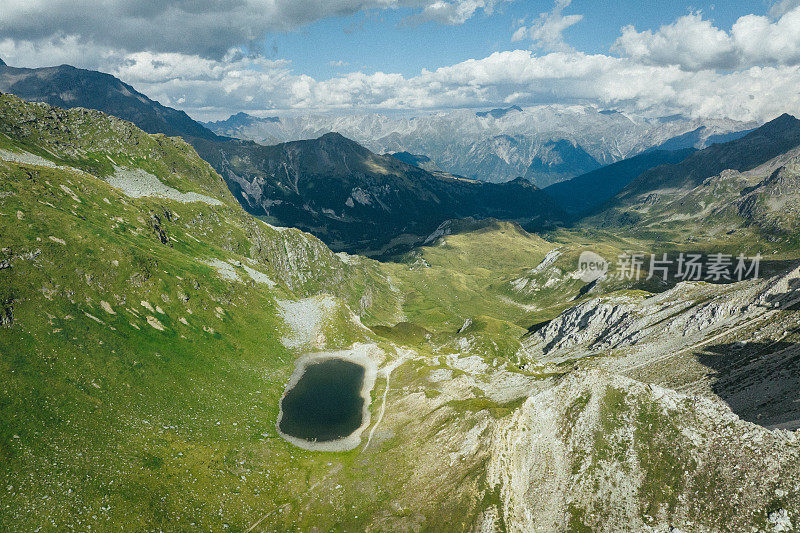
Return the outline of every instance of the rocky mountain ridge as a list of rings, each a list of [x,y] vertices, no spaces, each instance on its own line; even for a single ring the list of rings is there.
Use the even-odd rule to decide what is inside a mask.
[[[337,133],[329,133],[317,139],[262,147],[253,143],[231,144],[220,150],[215,143],[195,142],[198,152],[223,174],[231,189],[251,213],[312,232],[337,251],[357,251],[369,255],[380,255],[410,247],[423,240],[445,220],[473,216],[512,220],[534,227],[547,227],[564,218],[563,214],[550,198],[524,179],[500,184],[482,183],[440,173],[431,173],[403,162],[394,157],[378,155]]]
[[[313,138],[334,130],[379,153],[405,151],[430,157],[442,170],[469,178],[499,182],[522,176],[532,179],[540,187],[577,176],[599,166],[616,162],[668,143],[671,139],[691,133],[691,146],[699,149],[728,138],[723,135],[752,129],[756,124],[722,120],[693,120],[681,118],[670,120],[648,119],[616,112],[611,113],[588,106],[567,106],[547,105],[503,112],[475,112],[468,110],[445,111],[415,116],[392,116],[376,114],[332,115],[284,114],[263,119],[251,116],[223,126],[207,124],[216,133],[266,144]],[[690,141],[685,136],[679,144],[682,149]]]
[[[14,94],[26,100],[46,103],[63,108],[80,107],[99,110],[134,123],[148,133],[161,133],[171,136],[194,137],[216,139],[216,135],[189,117],[185,112],[164,106],[138,93],[134,88],[111,75],[95,71],[76,68],[69,65],[33,69],[12,67],[2,64],[0,68],[0,91]]]
[[[691,227],[694,238],[712,237],[721,234],[745,236],[752,233],[757,240],[793,247],[800,217],[795,206],[798,169],[798,148],[800,144],[800,120],[785,114],[740,139],[711,147],[691,155],[679,163],[657,167],[647,171],[634,180],[605,206],[605,210],[580,222],[592,226],[628,228],[671,234]]]

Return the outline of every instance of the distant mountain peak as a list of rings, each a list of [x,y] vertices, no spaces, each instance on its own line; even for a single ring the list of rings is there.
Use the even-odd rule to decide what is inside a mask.
[[[785,113],[753,130],[743,137],[734,142],[738,142],[737,149],[748,146],[754,142],[775,142],[786,145],[784,151],[797,145],[800,140],[800,120],[787,113]]]
[[[352,139],[348,138],[337,132],[328,132],[317,138],[298,141],[291,141],[277,146],[299,146],[317,153],[325,152],[330,155],[335,154],[343,161],[347,160],[354,161],[362,161],[372,156],[382,157],[374,154],[365,147]]]
[[[99,110],[111,115],[133,122],[148,133],[160,133],[170,136],[219,140],[218,136],[189,117],[185,112],[165,106],[149,98],[110,74],[78,68],[68,65],[35,69],[4,66],[0,79],[0,91],[14,94],[26,100],[37,101],[64,108],[81,107]]]
[[[501,118],[512,112],[521,112],[524,110],[522,108],[516,105],[511,106],[506,108],[496,108],[488,111],[476,112],[476,116],[483,118],[489,116],[496,119]]]
[[[340,149],[350,149],[367,150],[366,148],[357,142],[345,136],[338,132],[328,132],[317,138],[312,140],[311,142],[327,146],[331,146]]]
[[[319,139],[329,140],[343,140],[358,144],[353,141],[348,139],[340,133],[335,131],[333,132],[329,132],[322,135]]]
[[[280,122],[280,118],[276,116],[263,117],[259,117],[251,115],[245,112],[239,112],[230,116],[226,121],[252,121],[250,122],[259,121],[276,122]]]
[[[715,176],[726,170],[741,172],[751,170],[792,149],[800,147],[800,120],[788,114],[784,114],[737,139],[727,142],[715,144],[696,152],[677,164],[665,165],[648,170],[629,183],[617,196],[613,206],[608,212],[616,216],[620,213],[625,213],[630,207],[640,205],[655,193],[669,201],[677,198],[675,190],[696,188],[707,179]]]
[[[796,126],[800,125],[800,120],[792,115],[787,113],[783,113],[783,114],[768,122],[763,125],[762,128],[773,127],[777,127]]]
[[[0,67],[4,66],[8,66],[7,65],[2,59],[1,57],[0,60]]]
[[[564,218],[564,214],[547,195],[523,179],[506,184],[483,183],[440,172],[431,172],[408,164],[388,154],[377,154],[337,132],[329,132],[317,138],[270,145],[232,144],[224,147],[226,159],[224,171],[228,183],[252,213],[276,218],[284,224],[313,232],[339,251],[357,252],[369,255],[382,255],[389,250],[402,249],[419,237],[423,240],[445,220],[465,217],[510,219],[526,222],[537,228],[547,227]],[[207,153],[218,158],[219,149],[215,147]],[[402,243],[395,239],[404,235]]]
[[[224,128],[226,127],[235,128],[254,125],[260,122],[272,122],[277,123],[281,122],[280,118],[276,116],[268,117],[257,117],[244,112],[238,112],[238,113],[231,115],[226,119],[218,121],[208,122],[205,125],[212,128]]]

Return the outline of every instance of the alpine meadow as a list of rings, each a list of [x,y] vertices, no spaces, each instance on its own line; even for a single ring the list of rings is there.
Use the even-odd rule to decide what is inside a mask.
[[[789,532],[800,528],[800,0],[657,2],[566,0],[241,0],[236,2],[4,0],[0,19],[0,531],[326,532]]]

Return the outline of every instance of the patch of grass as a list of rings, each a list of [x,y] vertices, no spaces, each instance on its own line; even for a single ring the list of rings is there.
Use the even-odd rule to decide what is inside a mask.
[[[429,340],[432,334],[424,328],[418,325],[408,322],[400,322],[393,326],[388,326],[378,325],[371,328],[375,333],[398,344],[402,345],[413,346],[422,344]]]
[[[452,400],[446,404],[458,411],[467,411],[476,412],[485,410],[495,418],[499,419],[509,415],[519,409],[527,398],[521,398],[505,403],[497,403],[485,397],[484,396],[462,400]]]
[[[625,469],[625,459],[627,444],[623,442],[618,442],[616,435],[617,431],[626,423],[626,416],[630,409],[627,402],[627,392],[610,386],[606,390],[600,404],[599,419],[599,428],[594,432],[593,455],[593,461],[609,461],[622,465]]]
[[[567,507],[567,512],[569,517],[567,529],[570,533],[591,533],[595,530],[586,523],[586,511],[571,503]]]

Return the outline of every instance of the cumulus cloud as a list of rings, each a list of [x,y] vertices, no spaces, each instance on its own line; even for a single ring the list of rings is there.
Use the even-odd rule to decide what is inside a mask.
[[[576,14],[572,15],[564,15],[562,11],[570,5],[571,0],[556,0],[554,7],[550,12],[540,13],[538,18],[529,26],[520,26],[512,36],[512,42],[517,42],[526,39],[532,40],[535,48],[551,51],[562,51],[571,49],[563,40],[563,31],[583,20],[583,15]]]
[[[297,72],[289,60],[272,60],[250,53],[246,47],[230,47],[217,58],[194,52],[124,49],[66,34],[38,39],[0,38],[0,56],[13,66],[38,66],[66,63],[111,73],[163,104],[183,109],[199,119],[218,119],[243,110],[258,115],[292,111],[425,110],[517,104],[523,106],[547,103],[576,103],[610,107],[658,117],[678,113],[696,117],[727,117],[739,120],[766,120],[784,112],[800,114],[800,61],[795,58],[799,8],[772,19],[751,15],[740,18],[729,32],[721,30],[698,14],[684,17],[669,26],[650,33],[625,28],[618,42],[622,57],[603,54],[585,54],[560,45],[560,30],[578,21],[571,18],[533,35],[527,27],[525,36],[548,42],[556,51],[536,53],[530,50],[503,51],[407,76],[390,72],[352,72],[344,62],[331,62],[342,73],[322,80]],[[543,29],[548,15],[562,18],[568,1],[561,0],[553,11],[538,19]]]
[[[779,0],[772,5],[769,10],[769,14],[772,18],[777,19],[781,17],[785,14],[800,6],[800,0]]]
[[[639,32],[632,26],[625,27],[614,46],[614,50],[637,61],[657,65],[677,65],[686,70],[695,71],[707,69],[739,69],[759,66],[800,65],[800,7],[792,7],[797,1],[789,1],[774,5],[780,15],[776,20],[765,16],[747,15],[739,18],[728,32],[716,27],[700,13],[691,14],[680,18],[672,24],[663,26],[655,31],[648,30]]]
[[[458,25],[462,24],[471,18],[481,9],[488,14],[492,13],[497,2],[496,0],[453,0],[447,1],[441,0],[437,0],[425,6],[420,13],[407,17],[403,23],[413,25],[431,21],[449,25]]]
[[[96,68],[106,64],[118,62],[123,58],[125,54],[108,47],[103,47],[81,41],[77,36],[60,36],[36,41],[24,40],[17,40],[8,38],[0,39],[0,57],[13,66],[30,67],[49,66],[65,64],[86,68]]]
[[[235,51],[218,60],[173,53],[138,52],[133,54],[103,56],[104,70],[121,78],[149,96],[167,105],[178,107],[201,119],[217,119],[239,111],[258,114],[297,110],[312,111],[408,109],[413,110],[492,106],[513,103],[525,106],[544,103],[587,103],[655,116],[679,113],[691,116],[731,117],[740,120],[764,120],[786,111],[800,114],[800,66],[757,67],[730,73],[720,73],[708,70],[692,72],[673,66],[647,65],[625,58],[571,51],[537,55],[528,49],[494,53],[482,59],[473,59],[410,76],[381,72],[372,73],[352,72],[321,80],[295,72],[288,61],[272,61]]]
[[[775,22],[771,22],[765,17],[749,15],[740,18],[732,27],[731,35],[741,56],[741,64],[746,65],[800,65],[800,7],[796,7],[783,15]]]
[[[368,9],[392,9],[407,7],[421,10],[419,17],[448,24],[462,24],[480,10],[490,12],[497,0],[209,0],[73,0],[69,2],[51,2],[43,0],[4,0],[0,12],[0,35],[7,38],[37,42],[70,37],[86,43],[130,51],[176,52],[220,59],[232,48],[255,44],[269,32],[290,30],[324,18],[349,15]]]

